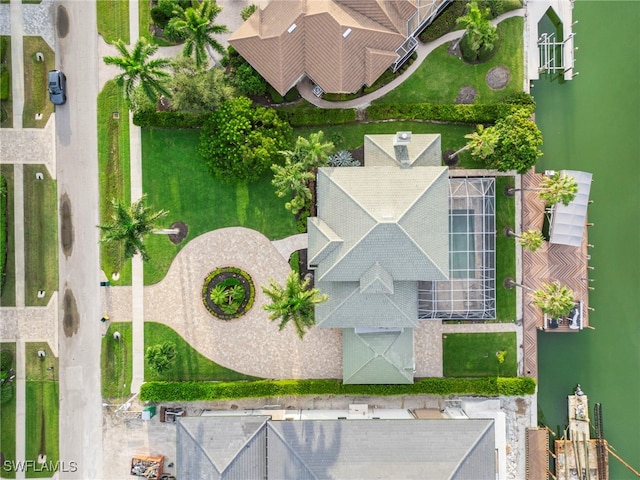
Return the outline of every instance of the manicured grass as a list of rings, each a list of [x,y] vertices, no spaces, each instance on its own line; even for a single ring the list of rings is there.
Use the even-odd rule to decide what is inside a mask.
[[[475,103],[496,103],[512,93],[522,91],[524,74],[523,55],[523,17],[514,17],[501,22],[498,27],[499,43],[498,50],[492,59],[483,64],[471,65],[467,64],[457,57],[447,53],[448,44],[442,45],[431,53],[414,73],[398,87],[372,103],[376,104],[395,104],[429,102],[438,103],[454,103],[460,89],[469,85],[475,87],[478,93]],[[486,83],[486,74],[491,68],[502,65],[508,67],[510,74],[510,80],[506,88],[496,91],[491,90]]]
[[[0,404],[0,452],[2,452],[5,461],[12,461],[16,460],[15,455],[16,409],[15,388],[14,386],[14,393],[12,399],[4,403]],[[15,365],[16,343],[0,343],[0,351],[6,350],[10,351],[14,358],[13,363],[10,368],[15,369]],[[2,469],[2,478],[15,478],[15,472],[8,472]]]
[[[4,45],[3,56],[0,60],[6,66],[7,72],[2,78],[3,83],[3,88],[8,88],[9,98],[0,102],[0,108],[2,111],[0,118],[0,128],[12,128],[13,124],[12,86],[11,85],[11,37],[8,35],[0,36],[2,44]],[[8,81],[8,87],[4,86],[4,81]]]
[[[54,356],[47,342],[29,342],[25,344],[26,370],[25,375],[26,381],[58,381],[58,358]],[[45,357],[41,359],[38,355],[38,351],[45,351]]]
[[[47,465],[54,464],[59,458],[59,426],[58,422],[59,412],[59,390],[57,381],[26,381],[26,397],[25,458],[37,462],[39,455],[46,455]],[[51,477],[53,472],[38,466],[39,471],[27,470],[25,477],[30,478],[38,478]]]
[[[298,251],[294,251],[296,252],[293,252],[289,260],[289,264],[290,264],[292,270],[299,274],[300,272],[300,267],[299,262],[300,252]]]
[[[130,392],[132,377],[132,324],[129,322],[114,322],[109,327],[105,335],[102,339],[101,352],[102,394],[103,398],[108,399],[123,399],[129,396]],[[118,341],[112,336],[116,331],[120,332],[121,337]]]
[[[48,71],[55,68],[55,57],[54,53],[45,41],[40,36],[23,36],[24,62],[24,89],[23,128],[43,128],[54,110],[54,106],[49,100],[47,86],[47,77]],[[44,56],[44,61],[39,63],[36,59],[36,52],[42,52]],[[35,118],[36,113],[42,113],[42,119],[36,120]]]
[[[0,298],[0,306],[15,306],[15,263],[14,222],[14,187],[13,183],[14,177],[14,166],[11,164],[1,164],[0,169],[6,181],[7,187],[7,207],[6,211],[7,215],[7,254],[5,266],[5,277],[1,287]]]
[[[129,205],[130,199],[130,176],[128,107],[124,98],[123,88],[116,85],[115,81],[108,81],[98,96],[98,146],[100,197],[100,222],[105,223],[109,222],[113,213],[112,198]],[[113,243],[101,244],[101,266],[107,277],[114,285],[131,285],[131,261],[124,258],[124,249],[121,244]],[[112,275],[117,271],[121,274],[117,281],[113,280]],[[119,114],[119,118],[114,118],[115,111]]]
[[[442,137],[442,150],[462,148],[467,142],[464,135],[473,131],[474,126],[464,125],[439,124],[424,122],[393,122],[370,123],[358,123],[346,125],[317,127],[296,128],[293,135],[307,137],[311,133],[322,130],[326,139],[332,141],[338,150],[346,149],[350,150],[364,145],[364,135],[369,134],[394,134],[399,131],[411,131],[416,134],[433,133],[439,133]]]
[[[129,19],[129,4],[128,0],[97,0],[96,9],[97,7],[97,16],[98,32],[106,42],[112,44],[120,39],[126,44],[130,44]],[[143,0],[142,3],[147,0]]]
[[[517,376],[517,349],[515,332],[501,333],[443,334],[443,372],[445,377],[487,377],[491,376],[512,377]],[[503,350],[507,352],[504,363],[500,364],[495,353]]]
[[[173,342],[176,346],[176,360],[172,368],[162,374],[158,374],[149,368],[145,360],[145,381],[228,381],[257,380],[256,377],[247,376],[224,367],[206,358],[194,349],[179,335],[173,329],[163,324],[152,322],[145,322],[145,350],[151,346],[164,343],[166,341]]]
[[[514,185],[514,177],[497,177],[495,186],[496,208],[496,280],[496,312],[497,320],[505,322],[516,321],[516,289],[506,289],[503,285],[504,279],[508,277],[516,278],[516,256],[515,239],[504,235],[504,230],[506,226],[515,227],[515,199],[504,195],[505,186],[509,184]]]
[[[150,32],[150,22],[151,24],[150,12],[151,6],[149,1],[138,1],[138,19],[139,37],[145,37],[147,40],[152,41],[153,37]]]
[[[162,220],[162,227],[177,221],[185,222],[188,226],[188,237],[180,245],[173,245],[166,235],[151,235],[146,239],[147,251],[151,258],[144,266],[145,284],[155,284],[164,277],[174,257],[187,242],[204,233],[224,227],[241,226],[260,231],[270,239],[279,239],[297,233],[293,215],[283,207],[286,200],[276,197],[270,174],[253,183],[222,183],[212,176],[203,160],[197,153],[200,133],[199,129],[169,130],[142,129],[143,191],[148,195],[148,203],[152,208],[168,210],[170,214]]]
[[[53,291],[58,290],[58,272],[57,211],[57,193],[56,182],[51,178],[43,165],[24,165],[24,220],[25,236],[24,240],[25,250],[25,305],[30,306],[46,306]],[[46,292],[44,298],[37,298],[38,289]],[[36,172],[42,172],[44,180],[36,180]]]

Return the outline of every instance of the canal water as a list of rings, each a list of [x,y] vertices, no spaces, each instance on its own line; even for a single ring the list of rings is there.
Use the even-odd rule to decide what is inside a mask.
[[[537,166],[538,171],[549,169],[570,169],[590,171],[594,174],[591,196],[594,202],[589,209],[589,221],[596,224],[589,229],[589,242],[595,246],[590,250],[594,291],[590,295],[590,305],[596,309],[590,313],[590,323],[596,328],[573,334],[540,333],[538,338],[539,372],[539,407],[547,425],[554,429],[567,423],[567,397],[578,382],[589,396],[591,412],[596,401],[602,404],[605,437],[619,455],[636,469],[640,469],[640,1],[604,1],[578,0],[574,7],[576,56],[576,70],[580,74],[571,81],[565,82],[545,78],[535,82],[531,91],[537,101],[536,120],[544,136],[544,154]],[[637,478],[610,455],[610,476],[612,480]]]

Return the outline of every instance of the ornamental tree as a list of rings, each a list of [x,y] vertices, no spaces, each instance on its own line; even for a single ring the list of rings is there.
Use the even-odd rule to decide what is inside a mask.
[[[289,124],[281,119],[273,109],[253,106],[251,100],[245,97],[239,97],[222,104],[220,108],[212,114],[203,127],[200,142],[199,152],[206,161],[212,173],[221,180],[230,182],[239,180],[249,182],[257,180],[275,163],[282,159],[281,152],[289,146],[292,130]]]
[[[538,127],[524,111],[519,111],[498,120],[493,127],[498,136],[498,140],[492,153],[486,156],[487,167],[502,171],[515,170],[521,174],[526,173],[536,162],[538,157],[543,153],[538,149],[542,142],[542,135]]]

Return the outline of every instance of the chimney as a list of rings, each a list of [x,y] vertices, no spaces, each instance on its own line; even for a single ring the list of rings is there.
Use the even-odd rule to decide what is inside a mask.
[[[393,145],[396,159],[400,164],[401,168],[405,168],[410,166],[410,161],[408,149],[408,146],[411,141],[411,132],[397,132],[394,138]]]

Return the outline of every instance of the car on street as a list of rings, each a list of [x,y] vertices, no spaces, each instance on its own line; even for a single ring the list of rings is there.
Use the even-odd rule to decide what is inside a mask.
[[[50,101],[55,105],[62,105],[66,103],[66,77],[64,73],[59,70],[52,70],[48,72],[48,88]]]

